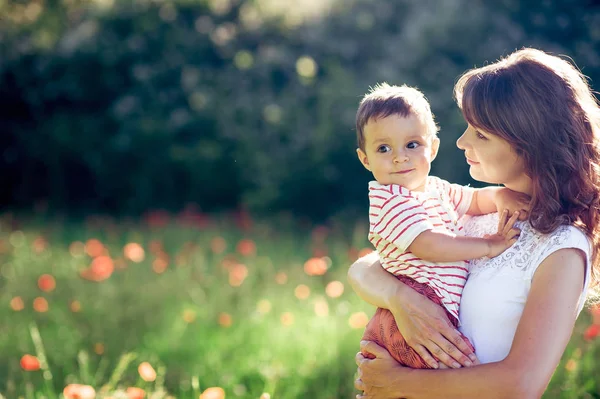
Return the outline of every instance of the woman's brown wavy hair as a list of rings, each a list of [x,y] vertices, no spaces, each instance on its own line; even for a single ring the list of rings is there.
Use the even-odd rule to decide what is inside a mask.
[[[468,71],[458,79],[454,91],[456,100],[467,122],[475,127],[505,139],[524,161],[526,174],[532,179],[533,187],[530,220],[533,227],[543,233],[550,233],[560,225],[567,224],[575,225],[585,231],[592,242],[592,276],[591,285],[597,293],[600,275],[600,158],[599,147],[600,125],[600,108],[584,77],[574,65],[560,58],[535,49],[524,48],[490,65]]]

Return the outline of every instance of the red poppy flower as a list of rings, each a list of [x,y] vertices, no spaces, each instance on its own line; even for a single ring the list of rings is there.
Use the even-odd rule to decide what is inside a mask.
[[[600,333],[600,326],[594,324],[594,325],[589,326],[584,333],[584,339],[588,341],[590,341],[597,337]]]
[[[54,290],[56,286],[56,284],[55,280],[53,276],[49,274],[44,274],[38,278],[38,286],[42,291],[46,292],[50,292]]]
[[[243,239],[238,242],[238,243],[236,248],[237,252],[243,256],[252,256],[256,255],[256,245],[252,240],[248,239]]]
[[[69,384],[64,388],[63,393],[65,399],[93,399],[96,397],[96,393],[93,387],[88,385],[74,384]]]
[[[143,389],[136,387],[130,387],[126,390],[129,399],[144,399],[145,397],[145,392]]]
[[[36,371],[40,369],[40,363],[38,359],[38,358],[32,355],[26,354],[21,358],[20,363],[20,364],[23,370],[28,371]]]

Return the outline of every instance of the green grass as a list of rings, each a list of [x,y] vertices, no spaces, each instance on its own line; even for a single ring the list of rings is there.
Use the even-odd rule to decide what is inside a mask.
[[[360,248],[369,247],[363,226],[351,227],[332,224],[323,238],[308,224],[299,225],[284,217],[267,223],[254,222],[250,229],[238,229],[234,218],[222,217],[204,228],[195,228],[174,220],[162,227],[150,227],[146,224],[105,218],[73,223],[22,221],[6,214],[0,218],[0,393],[7,398],[61,398],[64,386],[71,383],[92,385],[100,397],[122,397],[127,387],[140,387],[153,397],[198,398],[207,387],[223,387],[228,398],[259,398],[265,391],[273,398],[353,398],[354,358],[362,332],[362,328],[352,328],[349,321],[353,314],[372,313],[374,309],[357,298],[346,282],[346,270]],[[600,351],[598,342],[584,340],[582,334],[591,321],[588,313],[581,316],[570,344],[544,398],[600,398],[600,376],[596,364]],[[81,251],[89,239],[99,239],[119,267],[104,281],[96,282],[83,279],[79,273],[90,266],[92,258]],[[315,254],[327,256],[328,271],[322,276],[308,276],[304,270],[304,263]],[[125,244],[140,243],[145,251],[144,259],[138,263],[126,259],[123,251]],[[38,371],[23,371],[19,361],[24,354],[38,355],[43,367]],[[168,266],[162,274],[152,270],[159,242],[168,256]],[[138,364],[148,361],[159,374],[154,382],[145,382],[138,373]],[[232,264],[246,265],[247,275],[241,284],[229,284]],[[56,289],[44,293],[38,286],[38,279],[43,273],[55,277]],[[244,256],[237,252],[236,246],[243,238],[255,243],[257,253]],[[327,283],[338,280],[346,288],[340,297],[332,298],[325,291]],[[36,312],[32,305],[37,297],[46,298],[49,308],[47,312]],[[213,246],[215,237],[222,237],[227,246],[222,253],[215,253]],[[307,298],[301,299],[294,294],[298,285],[305,285],[311,290]],[[14,297],[23,298],[24,310],[16,311],[10,307]],[[79,304],[81,310],[73,312],[73,301]],[[238,267],[238,278],[244,278],[243,268]]]

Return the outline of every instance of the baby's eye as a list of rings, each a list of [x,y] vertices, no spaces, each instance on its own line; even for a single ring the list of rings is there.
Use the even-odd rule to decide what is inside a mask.
[[[377,148],[377,152],[382,153],[386,153],[390,151],[391,151],[391,147],[387,145],[382,145]]]
[[[409,149],[414,149],[419,147],[420,145],[420,143],[416,141],[412,141],[408,143],[406,147]]]

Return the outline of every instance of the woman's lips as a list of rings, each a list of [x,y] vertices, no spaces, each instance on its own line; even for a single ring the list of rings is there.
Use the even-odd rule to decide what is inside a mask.
[[[480,162],[476,162],[472,160],[467,157],[466,160],[469,165],[478,165],[479,163]]]

